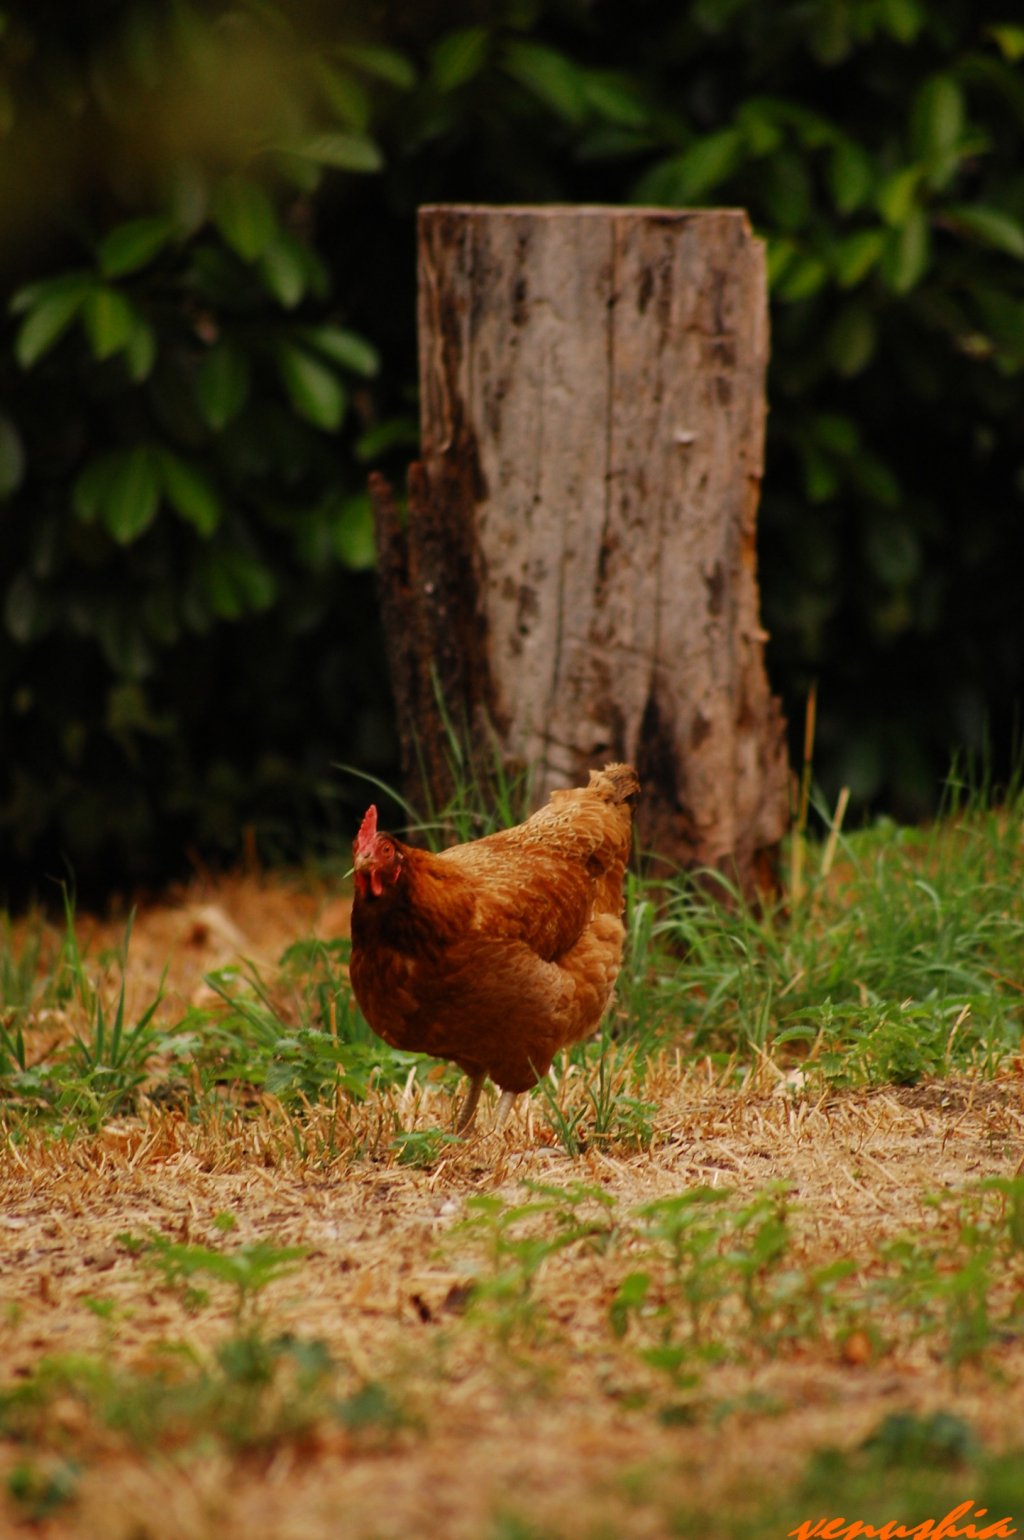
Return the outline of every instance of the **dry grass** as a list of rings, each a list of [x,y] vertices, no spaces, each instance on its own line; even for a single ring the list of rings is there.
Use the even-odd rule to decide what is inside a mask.
[[[889,1237],[953,1225],[926,1197],[1019,1172],[1024,1121],[1021,1081],[963,1081],[799,1099],[766,1060],[741,1090],[725,1088],[715,1073],[663,1055],[650,1061],[641,1095],[659,1104],[651,1149],[592,1149],[572,1162],[554,1144],[536,1099],[501,1140],[488,1134],[444,1148],[426,1168],[401,1164],[382,1129],[448,1126],[451,1097],[431,1083],[310,1111],[302,1154],[290,1118],[269,1098],[248,1114],[212,1110],[201,1123],[153,1109],[67,1143],[34,1132],[0,1151],[0,1358],[4,1385],[27,1383],[48,1356],[78,1353],[140,1375],[153,1372],[161,1341],[187,1344],[201,1364],[240,1326],[228,1291],[192,1307],[119,1239],[126,1233],[226,1249],[262,1240],[307,1249],[298,1270],[267,1285],[258,1302],[259,1331],[323,1339],[337,1365],[337,1395],[386,1386],[395,1417],[312,1416],[296,1434],[237,1449],[218,1438],[159,1437],[140,1448],[70,1391],[49,1401],[35,1450],[10,1437],[0,1440],[0,1533],[13,1533],[27,1512],[7,1488],[27,1460],[38,1474],[75,1462],[74,1498],[33,1521],[32,1532],[49,1540],[326,1540],[444,1535],[455,1540],[671,1535],[684,1512],[755,1505],[774,1488],[781,1493],[780,1537],[808,1514],[785,1506],[813,1448],[855,1446],[892,1409],[955,1410],[993,1450],[1018,1444],[1024,1415],[1024,1342],[1006,1334],[954,1377],[935,1336],[876,1333],[849,1320],[768,1348],[738,1326],[727,1361],[701,1365],[699,1388],[681,1393],[639,1357],[633,1339],[608,1330],[615,1290],[643,1252],[635,1217],[640,1206],[705,1185],[749,1198],[776,1182],[791,1186],[791,1263],[804,1273],[840,1257],[868,1268]],[[338,933],[346,916],[323,896],[254,879],[191,892],[137,917],[130,986],[147,995],[167,964],[169,1008],[202,998],[204,972],[237,954],[273,960],[298,932]],[[469,1283],[486,1261],[490,1233],[473,1199],[530,1200],[525,1182],[600,1190],[615,1206],[584,1193],[575,1205],[595,1231],[550,1254],[513,1295],[511,1317],[467,1303]],[[114,946],[119,927],[97,927],[93,947]],[[658,1414],[682,1399],[689,1420],[675,1423]],[[215,1221],[226,1212],[237,1222],[228,1243]],[[522,1233],[544,1233],[543,1217]]]

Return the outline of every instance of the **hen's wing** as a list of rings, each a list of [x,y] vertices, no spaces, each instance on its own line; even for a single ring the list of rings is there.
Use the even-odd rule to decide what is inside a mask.
[[[627,766],[614,765],[601,772],[592,772],[588,787],[554,792],[550,801],[522,825],[443,852],[439,859],[456,868],[470,880],[478,899],[474,930],[524,941],[546,962],[558,958],[576,944],[594,913],[622,913],[622,881],[631,841],[632,803],[639,788],[635,773]]]
[[[557,959],[575,943],[587,923],[593,908],[593,881],[584,867],[568,862],[559,852],[536,850],[485,851],[476,846],[465,846],[446,853],[471,882],[476,906],[471,929],[475,935],[493,940],[512,940],[522,942],[547,963]]]

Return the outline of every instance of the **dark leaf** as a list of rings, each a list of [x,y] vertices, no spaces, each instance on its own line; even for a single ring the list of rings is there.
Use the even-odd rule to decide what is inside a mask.
[[[840,213],[849,214],[862,207],[870,196],[874,183],[874,173],[871,159],[861,147],[849,138],[842,137],[836,145],[829,160],[828,170],[830,187],[834,203]]]
[[[276,585],[270,570],[257,559],[238,548],[209,551],[201,569],[201,581],[212,612],[226,619],[234,619],[251,612],[259,612],[269,608],[276,598]]]
[[[502,65],[509,74],[559,116],[571,124],[581,124],[587,113],[587,82],[583,72],[564,55],[545,45],[521,39],[506,41],[502,55]]]
[[[214,532],[221,520],[223,511],[219,497],[207,478],[178,454],[166,448],[158,450],[159,475],[163,490],[168,500],[182,518],[193,525],[202,536],[207,537]]]
[[[213,215],[216,224],[228,245],[245,261],[252,262],[260,257],[278,233],[277,219],[269,196],[257,182],[241,175],[235,175],[224,180],[217,192],[213,206]]]
[[[738,129],[729,128],[701,138],[689,149],[660,163],[642,178],[634,194],[636,202],[682,206],[699,201],[731,176],[742,160],[743,141]]]
[[[154,453],[146,446],[140,446],[113,456],[113,466],[100,511],[103,521],[118,544],[127,545],[135,541],[153,522],[159,502],[159,487]]]
[[[245,403],[249,389],[249,370],[246,358],[239,348],[230,341],[222,340],[213,345],[203,361],[198,374],[196,387],[199,406],[208,425],[215,431],[220,432],[238,415]]]
[[[314,327],[304,327],[298,334],[303,341],[343,368],[366,377],[374,377],[379,371],[379,355],[375,347],[361,336],[344,328],[326,325]]]
[[[772,99],[754,98],[743,103],[737,114],[737,126],[741,129],[750,154],[755,157],[770,155],[780,148],[784,141],[784,127],[777,102]]]
[[[148,378],[152,371],[156,358],[157,340],[154,328],[141,318],[137,318],[125,348],[125,355],[131,377],[137,384]]]
[[[872,357],[876,343],[876,327],[870,311],[864,305],[848,304],[839,312],[829,331],[828,338],[828,348],[829,356],[837,373],[848,378],[860,373]]]
[[[75,482],[72,504],[78,517],[86,523],[101,521],[120,544],[130,544],[150,525],[157,511],[159,492],[155,453],[145,445],[131,450],[109,452],[93,460]]]
[[[17,334],[14,350],[16,359],[23,369],[30,368],[51,349],[65,332],[81,309],[91,291],[91,283],[77,281],[53,288],[46,286],[29,303],[25,318]],[[11,308],[17,307],[22,295],[16,295]]]
[[[641,132],[648,126],[651,114],[646,97],[638,82],[626,74],[610,70],[588,70],[581,73],[583,96],[587,107],[598,117],[617,127]]]
[[[856,423],[848,416],[836,413],[819,413],[811,419],[810,430],[816,443],[831,454],[842,457],[848,457],[858,453],[860,446],[860,437]]]
[[[784,273],[773,287],[780,298],[790,302],[803,300],[818,292],[826,281],[828,274],[825,262],[814,253],[796,253]]]
[[[450,33],[436,44],[432,52],[431,65],[431,82],[439,92],[446,94],[465,84],[479,73],[487,59],[490,41],[487,29],[476,26]]]
[[[923,168],[919,165],[910,165],[889,176],[878,191],[877,206],[884,220],[890,225],[901,226],[910,218],[917,201],[919,187],[923,176]]]
[[[87,297],[84,308],[84,322],[94,356],[99,361],[104,361],[129,345],[140,319],[133,304],[117,289],[105,286],[93,289]]]
[[[883,25],[895,39],[903,43],[912,43],[918,35],[926,19],[926,12],[920,0],[879,0],[879,14]]]
[[[838,283],[843,288],[850,288],[859,284],[882,256],[888,239],[886,230],[877,228],[859,231],[843,240],[833,249],[832,258]]]
[[[135,272],[148,264],[165,248],[174,234],[175,226],[172,220],[160,216],[142,218],[117,226],[106,235],[100,244],[98,252],[99,265],[105,277],[112,278]]]
[[[1019,62],[1024,56],[1024,26],[1008,25],[990,26],[987,30],[989,34],[997,44],[1005,59],[1012,63]]]
[[[944,155],[953,149],[963,132],[965,113],[963,94],[957,81],[950,74],[937,74],[930,77],[919,89],[915,98],[911,118],[911,136],[916,158],[921,161],[929,161]]]
[[[0,501],[8,499],[17,489],[23,480],[25,463],[24,447],[21,435],[11,418],[6,413],[0,412]]]
[[[289,141],[284,148],[288,154],[334,169],[359,173],[372,173],[381,170],[385,161],[379,146],[367,136],[353,133],[328,132]]]
[[[927,269],[930,258],[930,229],[924,210],[917,209],[907,219],[901,228],[891,233],[882,262],[883,275],[890,289],[897,294],[905,294],[917,285]]]
[[[307,420],[327,432],[336,431],[344,417],[347,401],[344,386],[332,369],[314,357],[303,348],[287,343],[280,343],[278,349],[278,362],[282,380],[294,407]]]
[[[366,86],[351,70],[338,67],[326,59],[317,59],[313,65],[322,96],[336,117],[349,128],[359,133],[366,133],[371,117],[371,99]]]
[[[960,230],[988,245],[1018,259],[1024,259],[1024,225],[1005,210],[979,204],[949,206],[944,210],[943,217],[955,229]]]
[[[1011,358],[1024,362],[1024,302],[1013,297],[998,289],[977,285],[972,292],[974,307],[981,319],[982,326],[998,351]]]
[[[308,278],[308,268],[305,251],[300,242],[288,233],[281,231],[275,240],[266,248],[259,262],[260,273],[268,289],[285,309],[293,309],[305,295]]]
[[[348,499],[343,503],[333,524],[334,547],[338,556],[347,568],[354,571],[366,570],[373,567],[376,561],[376,552],[372,509],[368,493],[361,493]]]
[[[366,73],[404,90],[410,90],[416,85],[416,75],[414,67],[404,55],[388,47],[370,44],[357,45],[348,44],[337,47],[338,55]]]

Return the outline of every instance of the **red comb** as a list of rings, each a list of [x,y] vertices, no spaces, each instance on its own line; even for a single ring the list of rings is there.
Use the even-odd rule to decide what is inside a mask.
[[[364,816],[353,847],[355,852],[362,853],[369,848],[377,833],[377,809],[375,805],[371,805]]]

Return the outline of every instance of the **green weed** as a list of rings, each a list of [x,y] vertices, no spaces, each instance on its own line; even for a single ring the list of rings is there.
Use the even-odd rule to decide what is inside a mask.
[[[881,1272],[866,1281],[865,1298],[869,1309],[874,1302],[882,1321],[893,1321],[897,1336],[902,1332],[912,1340],[928,1339],[949,1366],[956,1386],[966,1365],[998,1366],[998,1346],[1017,1337],[1024,1328],[1024,1178],[992,1178],[965,1195],[936,1194],[925,1199],[937,1216],[936,1226],[901,1236],[879,1248]]]
[[[494,1195],[477,1195],[467,1200],[468,1218],[453,1229],[451,1242],[458,1250],[461,1267],[471,1275],[470,1314],[493,1331],[502,1346],[537,1344],[549,1334],[551,1323],[535,1296],[535,1286],[547,1261],[572,1246],[591,1251],[605,1249],[615,1228],[609,1216],[616,1203],[602,1188],[578,1183],[566,1188],[528,1182],[522,1184],[529,1196],[522,1204],[508,1205]]]
[[[553,1329],[536,1283],[553,1258],[570,1248],[600,1253],[612,1292],[607,1317],[609,1340],[664,1377],[673,1393],[697,1391],[710,1367],[724,1360],[777,1357],[812,1348],[834,1351],[858,1330],[882,1353],[924,1341],[949,1368],[953,1387],[970,1364],[998,1374],[999,1349],[1024,1329],[1024,1179],[992,1179],[970,1193],[929,1199],[936,1223],[916,1227],[881,1245],[874,1256],[860,1261],[840,1256],[820,1263],[805,1260],[795,1221],[800,1213],[785,1185],[774,1184],[743,1200],[727,1189],[703,1187],[668,1196],[625,1213],[603,1189],[578,1184],[564,1189],[524,1182],[523,1202],[509,1204],[493,1194],[469,1199],[470,1217],[451,1233],[461,1264],[471,1273],[474,1314],[504,1343],[542,1343]],[[686,1401],[671,1403],[680,1415]]]
[[[112,1007],[106,1001],[104,989],[88,968],[76,934],[73,901],[64,889],[65,930],[56,966],[39,987],[39,996],[59,1002],[62,1017],[76,1024],[68,1041],[58,1041],[52,1051],[35,1062],[30,1059],[28,1034],[33,1024],[33,1013],[22,1004],[12,1025],[0,1025],[0,1095],[6,1093],[16,1108],[30,1112],[34,1109],[56,1119],[61,1129],[73,1134],[80,1128],[95,1130],[114,1115],[135,1109],[152,1060],[161,1054],[174,1054],[174,1035],[162,1032],[154,1020],[162,999],[162,988],[134,1020],[130,1022],[125,1004],[133,915],[129,916],[115,962],[119,978],[116,997]]]
[[[50,1415],[53,1405],[73,1403],[82,1410],[81,1427],[103,1426],[135,1448],[180,1447],[213,1437],[236,1450],[267,1448],[301,1437],[318,1422],[334,1419],[348,1425],[384,1420],[365,1407],[363,1388],[339,1394],[339,1381],[348,1378],[322,1341],[299,1339],[287,1333],[267,1336],[257,1331],[226,1337],[206,1359],[185,1343],[161,1344],[151,1351],[146,1367],[134,1368],[118,1364],[110,1355],[66,1354],[42,1360],[28,1379],[0,1393],[0,1430],[7,1438],[39,1448],[56,1435]],[[385,1421],[389,1430],[401,1420],[394,1403]]]
[[[27,1013],[45,989],[45,981],[42,975],[43,951],[43,932],[41,923],[37,920],[27,926],[20,947],[16,947],[12,925],[8,916],[4,915],[0,917],[0,1019],[10,1020]]]
[[[120,1243],[161,1276],[165,1286],[183,1293],[191,1309],[207,1304],[208,1292],[193,1280],[203,1279],[224,1285],[232,1299],[233,1315],[239,1329],[252,1319],[258,1310],[260,1296],[270,1283],[293,1272],[306,1254],[305,1248],[284,1247],[262,1240],[244,1244],[229,1251],[197,1244],[173,1242],[158,1234],[140,1238],[125,1234],[119,1237]],[[233,1229],[232,1215],[220,1216],[220,1229]]]
[[[436,1164],[445,1148],[453,1145],[459,1147],[463,1142],[460,1136],[440,1129],[407,1130],[397,1134],[392,1142],[392,1148],[396,1150],[400,1164],[428,1168]]]
[[[575,1158],[589,1146],[604,1147],[620,1145],[635,1149],[650,1149],[655,1136],[654,1116],[658,1104],[640,1095],[645,1067],[638,1044],[630,1037],[624,1041],[617,1037],[611,1015],[604,1016],[596,1045],[594,1039],[573,1046],[566,1055],[567,1073],[560,1076],[556,1087],[547,1076],[539,1082],[538,1091],[547,1109],[549,1124],[566,1153]]]
[[[347,958],[348,942],[328,943],[313,940],[296,943],[284,953],[280,980],[271,988],[251,962],[207,975],[206,982],[222,1002],[223,1009],[196,1014],[189,1020],[196,1035],[195,1062],[204,1091],[216,1085],[256,1087],[276,1097],[286,1108],[297,1109],[314,1102],[328,1100],[339,1090],[355,1101],[364,1102],[373,1087],[401,1083],[412,1069],[426,1069],[424,1058],[389,1048],[371,1032],[337,969]]]
[[[926,1413],[903,1409],[887,1414],[868,1435],[852,1448],[825,1446],[813,1452],[800,1479],[765,1496],[737,1491],[711,1512],[675,1505],[669,1532],[680,1537],[699,1534],[714,1540],[760,1540],[769,1534],[807,1540],[823,1534],[888,1532],[911,1535],[938,1533],[1012,1535],[1024,1505],[1024,1461],[1020,1448],[996,1454],[986,1450],[971,1423],[944,1408]]]
[[[125,1008],[126,974],[132,927],[131,915],[126,926],[122,952],[119,959],[120,983],[113,1015],[108,1014],[101,995],[86,982],[83,969],[79,970],[79,990],[81,1002],[91,1018],[87,1029],[76,1033],[65,1062],[70,1072],[65,1093],[72,1103],[65,1110],[73,1110],[76,1097],[80,1097],[95,1126],[134,1103],[138,1089],[145,1079],[149,1061],[157,1051],[162,1036],[152,1022],[162,997],[162,989],[131,1026],[127,1023]]]
[[[701,1385],[704,1368],[723,1360],[755,1352],[772,1357],[798,1344],[819,1343],[829,1329],[828,1318],[835,1312],[842,1283],[856,1270],[853,1263],[843,1258],[815,1268],[801,1265],[795,1254],[786,1187],[775,1185],[739,1203],[728,1190],[701,1187],[644,1206],[633,1216],[634,1232],[644,1264],[623,1276],[608,1311],[612,1335],[628,1342],[647,1366],[664,1373],[675,1390],[691,1392]],[[689,1415],[686,1401],[669,1404],[673,1416]]]
[[[13,1086],[29,1073],[24,1026],[20,1020],[15,1018],[10,1023],[0,1022],[0,1077]]]
[[[47,1457],[31,1457],[17,1463],[7,1475],[7,1490],[25,1521],[37,1526],[75,1498],[81,1473],[78,1463],[54,1455]]]
[[[99,1352],[54,1355],[41,1360],[28,1378],[0,1391],[0,1434],[38,1449],[53,1437],[68,1438],[55,1430],[50,1415],[53,1404],[73,1402],[84,1413],[72,1426],[103,1425],[137,1448],[178,1447],[214,1436],[235,1450],[266,1448],[300,1437],[318,1422],[333,1420],[355,1433],[386,1440],[411,1422],[394,1393],[375,1381],[361,1379],[335,1360],[324,1342],[265,1330],[261,1301],[267,1287],[295,1271],[306,1250],[263,1240],[229,1249],[168,1241],[164,1236],[120,1236],[121,1245],[196,1311],[210,1302],[206,1284],[223,1289],[231,1302],[232,1330],[205,1356],[187,1342],[160,1342],[150,1349],[144,1366],[127,1367],[116,1360],[116,1307],[106,1299],[85,1301],[104,1329]],[[35,1459],[23,1467],[13,1494],[28,1513],[39,1516],[74,1492],[60,1474]],[[214,1225],[227,1235],[235,1228],[232,1215],[218,1215]]]

